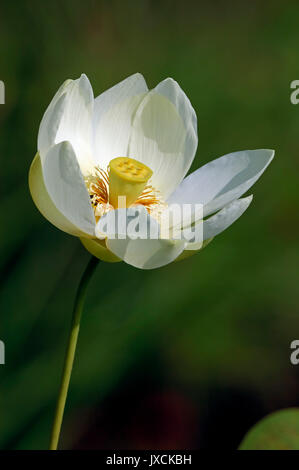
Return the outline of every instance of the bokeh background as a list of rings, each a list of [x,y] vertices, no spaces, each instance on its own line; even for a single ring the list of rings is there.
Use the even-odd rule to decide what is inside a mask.
[[[40,215],[30,198],[27,182],[28,169],[36,150],[37,131],[43,112],[60,84],[67,78],[76,78],[84,71],[90,79],[96,95],[135,72],[142,72],[151,88],[168,76],[174,77],[190,97],[199,119],[199,146],[192,170],[212,159],[232,151],[255,148],[275,148],[277,157],[254,187],[254,202],[244,216],[200,253],[189,259],[154,271],[140,271],[124,264],[100,264],[89,289],[62,432],[61,449],[177,449],[236,448],[247,430],[257,421],[271,411],[299,404],[299,368],[290,364],[290,342],[299,337],[298,294],[298,197],[299,107],[290,103],[290,82],[299,78],[299,4],[294,1],[228,1],[222,2],[137,0],[133,1],[58,1],[44,2],[29,0],[21,2],[2,1],[0,21],[0,78],[6,84],[6,104],[0,106],[0,335],[6,346],[6,364],[0,367],[0,449],[43,449],[47,447],[75,291],[89,256],[78,240],[57,230]]]

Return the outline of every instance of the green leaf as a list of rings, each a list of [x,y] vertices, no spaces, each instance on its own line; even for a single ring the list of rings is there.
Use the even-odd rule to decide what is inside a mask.
[[[299,450],[299,408],[292,408],[288,409],[282,410],[273,413],[267,416],[257,423],[245,436],[239,447],[240,450]]]

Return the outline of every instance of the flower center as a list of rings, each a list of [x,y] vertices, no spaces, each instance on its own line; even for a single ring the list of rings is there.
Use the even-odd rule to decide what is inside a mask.
[[[142,163],[129,157],[118,157],[111,160],[109,166],[110,170],[109,179],[109,202],[114,208],[123,207],[128,207],[136,201],[143,191],[148,181],[152,175],[152,170]]]
[[[132,205],[143,205],[151,215],[158,219],[167,205],[162,199],[160,193],[147,183],[152,175],[152,170],[142,163],[129,157],[118,157],[110,161],[107,171],[96,166],[90,175],[85,177],[85,183],[90,196],[91,203],[97,220],[109,211],[121,207],[128,207]]]

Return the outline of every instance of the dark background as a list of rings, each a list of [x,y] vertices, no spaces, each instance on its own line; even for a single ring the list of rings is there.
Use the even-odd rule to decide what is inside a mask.
[[[35,153],[38,128],[43,112],[57,89],[66,78],[76,78],[84,71],[90,79],[96,95],[135,72],[142,72],[151,88],[169,75],[177,80],[190,98],[199,119],[199,147],[192,170],[223,154],[243,149],[275,148],[277,157],[253,189],[254,201],[244,216],[200,253],[185,261],[152,271],[141,271],[124,264],[100,264],[89,289],[62,433],[61,448],[164,449],[237,447],[245,433],[255,422],[271,411],[299,404],[299,366],[291,366],[289,358],[291,340],[299,338],[298,299],[298,164],[299,106],[290,104],[290,82],[299,78],[299,3],[290,1],[183,2],[179,1],[53,1],[2,2],[0,21],[0,78],[6,84],[6,104],[0,106],[0,336],[6,346],[6,364],[0,367],[0,449],[42,449],[47,447],[75,291],[89,256],[78,240],[57,230],[39,214],[30,197],[27,182],[28,169]]]

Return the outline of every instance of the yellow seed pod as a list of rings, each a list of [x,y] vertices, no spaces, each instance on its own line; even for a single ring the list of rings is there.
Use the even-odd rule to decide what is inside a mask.
[[[134,159],[127,157],[118,157],[110,161],[109,165],[110,169],[109,180],[109,202],[114,208],[123,207],[128,207],[135,202],[144,189],[148,181],[152,175],[152,170],[142,163]],[[124,198],[126,199],[124,204]]]

